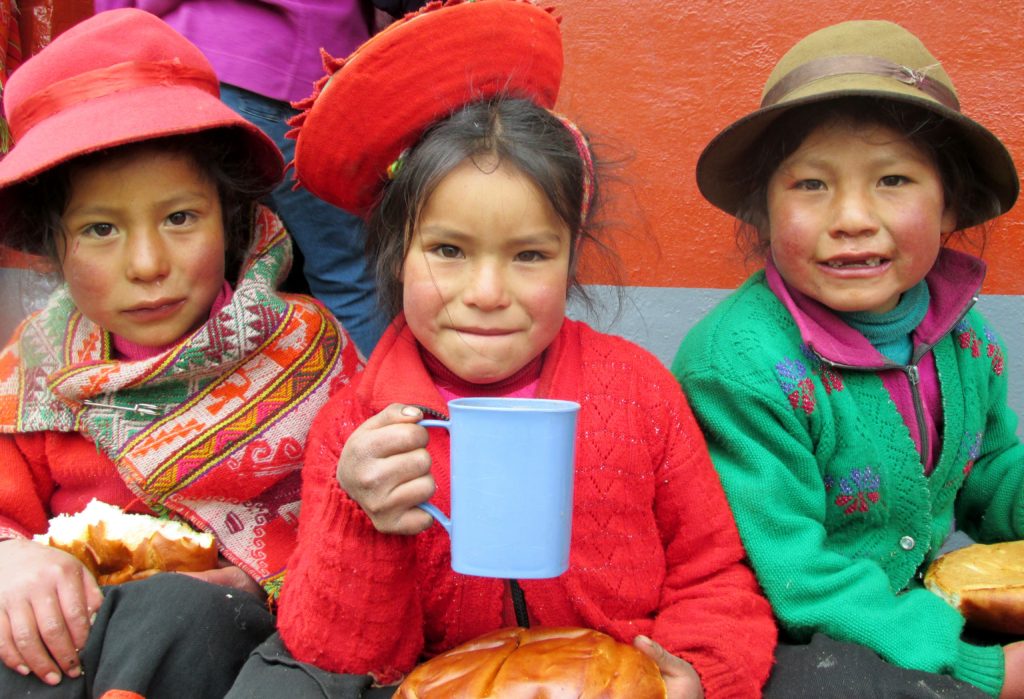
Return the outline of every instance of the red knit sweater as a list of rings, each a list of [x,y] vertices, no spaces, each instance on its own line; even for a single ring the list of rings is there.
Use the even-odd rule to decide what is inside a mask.
[[[0,434],[0,461],[3,471],[0,477],[0,538],[26,537],[47,531],[50,516],[80,512],[93,497],[107,503],[129,508],[132,512],[153,513],[135,498],[118,474],[114,465],[106,455],[100,452],[92,441],[76,432],[34,432],[17,434]]]
[[[771,664],[776,634],[770,610],[744,560],[740,540],[699,429],[675,380],[651,354],[622,339],[597,333],[581,323],[567,321],[546,354],[537,395],[581,402],[570,569],[557,579],[520,581],[534,626],[588,626],[630,643],[637,634],[647,634],[696,668],[708,698],[758,696]],[[392,402],[419,404],[445,413],[445,406],[420,358],[415,340],[400,317],[377,346],[364,373],[327,403],[312,427],[307,449],[298,547],[290,562],[279,614],[280,635],[296,658],[335,672],[372,673],[381,684],[395,682],[423,658],[514,622],[505,581],[453,573],[450,567],[450,541],[439,525],[415,536],[381,534],[338,484],[335,473],[343,441],[357,426]],[[447,432],[432,433],[429,447],[438,488],[432,501],[447,512],[449,504]]]

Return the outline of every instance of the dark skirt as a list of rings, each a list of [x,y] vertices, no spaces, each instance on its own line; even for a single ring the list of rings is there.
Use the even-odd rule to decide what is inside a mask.
[[[807,644],[780,643],[776,650],[776,661],[763,693],[764,699],[992,699],[989,695],[973,685],[955,680],[951,676],[906,669],[890,664],[868,648],[852,643],[840,642],[822,634],[815,634]]]
[[[247,699],[281,697],[292,699],[389,699],[396,691],[396,686],[372,687],[372,678],[367,675],[335,674],[295,660],[281,642],[279,635],[275,633],[254,651],[245,665],[227,699]]]
[[[129,690],[150,699],[220,699],[225,696],[250,653],[274,631],[274,618],[262,600],[239,590],[208,583],[183,575],[166,573],[143,580],[104,588],[104,599],[81,655],[83,675],[77,678],[63,677],[59,684],[51,687],[32,675],[24,677],[0,664],[0,697],[29,697],[45,699],[84,699],[101,696],[108,690]]]

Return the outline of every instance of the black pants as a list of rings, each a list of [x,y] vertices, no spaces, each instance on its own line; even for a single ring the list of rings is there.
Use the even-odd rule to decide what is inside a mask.
[[[134,691],[150,699],[223,699],[250,652],[274,631],[274,618],[262,601],[247,593],[176,574],[160,574],[148,579],[104,588],[104,599],[81,655],[83,675],[77,678],[65,677],[53,688],[32,675],[24,677],[0,664],[0,697],[28,697],[46,699],[85,699],[100,696],[109,689]]]
[[[992,699],[974,685],[958,681],[949,676],[901,668],[886,662],[874,652],[860,645],[836,641],[822,634],[815,634],[809,644],[792,644],[781,642],[776,651],[776,662],[762,695],[766,699]]]
[[[287,697],[291,699],[389,699],[395,693],[396,687],[371,687],[372,677],[365,675],[335,674],[295,660],[281,642],[279,635],[275,633],[253,652],[240,673],[227,699],[271,699]]]

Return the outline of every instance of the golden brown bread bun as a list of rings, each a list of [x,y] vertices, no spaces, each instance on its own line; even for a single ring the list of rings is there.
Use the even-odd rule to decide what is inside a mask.
[[[102,586],[145,578],[162,571],[204,571],[217,567],[218,551],[212,534],[197,532],[186,524],[177,521],[160,519],[147,515],[125,513],[117,507],[93,499],[82,511],[73,515],[60,515],[51,519],[48,533],[35,536],[35,540],[70,553],[83,563]]]
[[[926,587],[940,596],[959,611],[971,624],[988,629],[1014,634],[1024,633],[1024,540],[989,545],[974,544],[948,553],[936,559],[927,569],[924,581]]]
[[[655,663],[640,651],[601,632],[580,628],[505,628],[480,637],[437,656],[416,667],[399,687],[393,699],[664,699],[667,689]]]

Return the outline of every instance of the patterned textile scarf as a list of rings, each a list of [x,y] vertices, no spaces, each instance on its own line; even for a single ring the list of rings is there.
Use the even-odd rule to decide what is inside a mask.
[[[131,491],[161,516],[177,515],[217,537],[223,554],[276,596],[296,534],[303,450],[309,424],[330,393],[363,367],[356,348],[324,307],[308,297],[277,294],[275,288],[290,266],[290,242],[281,222],[262,206],[256,219],[255,248],[230,301],[198,330],[167,351],[140,362],[111,359],[111,335],[79,313],[65,286],[54,293],[45,309],[24,321],[0,356],[0,432],[77,431],[91,439],[112,461]]]

